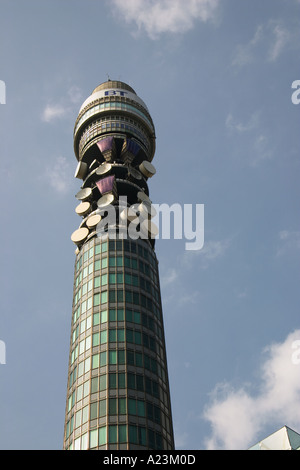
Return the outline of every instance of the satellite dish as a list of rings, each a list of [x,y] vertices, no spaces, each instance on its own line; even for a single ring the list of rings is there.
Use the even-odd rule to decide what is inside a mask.
[[[111,170],[112,166],[110,163],[105,163],[101,165],[97,168],[95,173],[98,175],[102,175],[105,174]]]
[[[147,220],[144,220],[141,224],[141,232],[147,236],[152,239],[156,237],[157,236],[159,231],[157,226],[152,222]]]
[[[134,206],[130,206],[130,207],[125,209],[121,212],[120,216],[123,221],[133,222],[136,224],[138,224],[140,222],[138,212],[137,214],[138,209],[138,205],[136,204],[132,205]]]
[[[89,202],[81,202],[76,208],[75,210],[78,215],[83,216],[84,216],[89,212],[91,205]]]
[[[80,228],[73,232],[73,233],[71,236],[71,240],[77,245],[81,244],[85,240],[89,233],[89,231],[87,228],[83,227],[84,228]]]
[[[152,219],[157,213],[157,212],[152,204],[147,201],[143,201],[138,207],[138,210],[140,214],[143,219],[147,218],[150,216]]]
[[[139,168],[143,175],[149,178],[150,178],[156,173],[156,169],[155,168],[151,163],[146,160],[139,165]]]
[[[108,193],[103,196],[98,200],[97,204],[99,208],[103,208],[111,204],[114,200],[114,195],[112,193]]]
[[[138,200],[142,202],[145,201],[151,203],[151,200],[150,199],[145,192],[141,191],[140,190],[137,194],[137,196]]]
[[[85,179],[84,178],[87,172],[88,167],[87,164],[81,161],[80,161],[77,166],[75,172],[75,178],[81,179]]]
[[[92,194],[92,189],[90,188],[84,188],[80,190],[75,196],[77,199],[83,201],[89,198]]]
[[[102,218],[100,214],[94,214],[96,215],[92,215],[87,219],[86,224],[89,229],[91,229],[97,226],[101,219]]]
[[[139,171],[136,169],[130,166],[129,165],[128,171],[129,169],[129,174],[135,179],[139,180],[142,179],[142,175],[141,175],[140,171]]]

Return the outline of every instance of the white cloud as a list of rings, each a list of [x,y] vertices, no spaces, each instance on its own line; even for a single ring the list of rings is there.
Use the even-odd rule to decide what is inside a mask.
[[[225,124],[227,129],[241,133],[250,131],[257,128],[259,124],[259,112],[256,112],[251,115],[249,120],[245,123],[239,122],[234,120],[232,114],[228,114]]]
[[[284,230],[279,232],[279,235],[280,245],[277,250],[277,256],[281,256],[289,252],[290,252],[294,253],[296,250],[300,250],[300,232],[296,231],[292,231]]]
[[[161,278],[161,283],[162,287],[172,284],[178,279],[178,272],[176,269],[172,268],[171,267]]]
[[[300,363],[293,361],[293,355],[295,351],[295,341],[300,341],[300,330],[295,330],[281,343],[272,344],[264,350],[260,370],[260,383],[254,392],[250,390],[250,386],[246,385],[236,390],[227,383],[218,385],[213,392],[211,400],[204,412],[204,418],[211,423],[211,434],[206,441],[206,449],[220,449],[235,450],[248,448],[262,438],[267,437],[261,435],[262,429],[266,424],[274,426],[274,431],[286,424],[296,430],[300,428],[300,415],[296,412],[300,399]]]
[[[257,28],[253,37],[248,44],[242,45],[238,45],[236,49],[234,57],[231,65],[242,66],[251,63],[254,59],[254,55],[255,49],[261,41],[263,36],[263,26],[259,25]]]
[[[271,62],[276,61],[279,56],[280,56],[285,46],[286,46],[290,39],[290,35],[288,31],[281,26],[283,25],[278,24],[274,24],[272,31],[272,32],[274,39],[270,48],[268,57]]]
[[[161,33],[183,33],[193,28],[196,21],[206,22],[214,18],[220,0],[127,0],[112,0],[110,3],[120,17],[128,23],[135,23],[139,31],[145,30],[151,39],[157,39]]]
[[[42,116],[42,120],[46,122],[50,122],[55,119],[63,117],[67,112],[67,109],[63,106],[59,104],[50,105],[48,104],[43,111]]]
[[[265,25],[259,25],[256,30],[252,38],[248,43],[237,45],[232,62],[232,65],[237,66],[244,66],[252,63],[256,61],[260,58],[270,62],[275,62],[282,54],[286,46],[291,42],[292,36],[288,30],[279,21],[271,20]]]
[[[71,185],[71,180],[73,168],[65,157],[60,156],[55,159],[52,166],[48,166],[45,173],[44,178],[56,192],[61,194],[66,193],[69,189]]]
[[[70,87],[67,91],[66,95],[61,99],[57,103],[47,104],[42,112],[41,118],[43,121],[48,123],[60,118],[64,118],[74,110],[74,106],[79,104],[82,99],[82,94],[79,88],[75,85]]]
[[[255,111],[246,122],[243,122],[234,118],[230,112],[225,121],[225,125],[229,132],[233,134],[242,136],[244,133],[244,139],[247,136],[248,141],[243,143],[243,148],[246,149],[252,148],[253,149],[250,154],[250,158],[248,158],[248,164],[254,167],[260,164],[261,162],[272,158],[273,154],[268,137],[262,132],[262,125],[259,111]]]

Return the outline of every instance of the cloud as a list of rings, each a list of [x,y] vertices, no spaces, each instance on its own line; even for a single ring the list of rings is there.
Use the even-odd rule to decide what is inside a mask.
[[[139,31],[144,30],[151,39],[157,39],[161,33],[183,33],[192,29],[196,21],[206,22],[215,18],[216,11],[220,0],[125,0],[112,0],[110,3],[120,17],[127,23],[135,23]]]
[[[211,401],[204,410],[204,418],[211,424],[211,434],[206,440],[206,449],[233,450],[246,449],[253,445],[262,437],[261,433],[266,423],[270,426],[274,426],[274,431],[285,424],[295,429],[300,429],[300,416],[295,411],[300,399],[299,361],[293,361],[294,348],[300,339],[300,330],[295,330],[281,343],[272,344],[263,350],[260,372],[260,384],[256,388],[247,384],[235,390],[229,383],[219,384],[212,393]]]
[[[263,26],[259,25],[257,28],[253,37],[248,44],[244,45],[238,45],[236,48],[235,54],[231,65],[238,66],[243,66],[252,62],[253,62],[255,55],[254,56],[255,49],[261,41],[263,36]]]
[[[61,99],[57,103],[47,104],[42,112],[41,118],[43,121],[48,123],[64,117],[73,112],[75,104],[77,108],[77,106],[82,100],[82,94],[79,88],[74,85],[69,88],[66,95]]]
[[[283,26],[281,22],[273,20],[271,20],[265,25],[261,25],[257,26],[255,33],[248,43],[237,45],[233,56],[232,65],[241,67],[252,63],[261,58],[266,61],[271,62],[275,62],[282,54],[285,48],[292,40],[292,34]]]
[[[249,120],[245,123],[239,122],[234,120],[232,114],[228,114],[228,115],[225,122],[226,128],[232,131],[235,131],[239,133],[247,132],[249,131],[257,128],[259,124],[259,112],[254,112],[251,116]]]
[[[46,122],[49,122],[55,119],[63,117],[67,112],[66,108],[59,104],[55,104],[53,105],[46,105],[45,109],[43,111],[42,116],[42,120]]]
[[[280,241],[280,245],[277,250],[277,256],[281,256],[289,252],[290,252],[294,253],[297,249],[297,251],[300,250],[300,232],[296,231],[291,231],[285,230],[281,231],[280,231],[278,236]]]
[[[288,31],[281,26],[283,25],[275,24],[274,25],[272,30],[273,38],[272,44],[269,50],[268,60],[273,62],[277,60],[277,59],[281,54],[283,50],[289,41],[290,39],[290,35]]]
[[[262,132],[262,125],[259,111],[255,111],[246,122],[243,122],[234,118],[231,113],[228,114],[225,121],[225,125],[231,135],[243,136],[244,138],[248,137],[249,141],[243,143],[243,148],[248,149],[252,148],[248,162],[249,165],[254,167],[259,165],[261,162],[272,158],[273,154],[268,137]]]
[[[73,168],[64,156],[58,156],[54,161],[52,167],[48,166],[44,175],[44,178],[56,192],[62,194],[66,193],[69,189],[71,185],[71,179]]]

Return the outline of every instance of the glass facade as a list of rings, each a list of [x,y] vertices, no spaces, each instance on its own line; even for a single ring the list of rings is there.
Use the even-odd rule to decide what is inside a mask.
[[[104,240],[94,238],[83,246],[76,258],[75,268],[73,310],[70,351],[65,436],[65,449],[173,449],[173,436],[164,332],[161,304],[157,260],[149,241],[137,240]]]
[[[155,152],[155,131],[149,112],[131,88],[121,82],[108,81],[98,87],[84,103],[76,120],[74,132],[74,149],[80,170],[75,172],[75,176],[83,180],[81,189],[75,197],[85,204],[85,211],[76,211],[81,218],[79,229],[74,232],[71,238],[76,245],[76,252],[65,423],[63,448],[67,450],[135,450],[174,450],[173,428],[158,266],[155,250],[155,240],[150,236],[134,239],[121,233],[130,222],[130,218],[123,220],[124,210],[137,205],[149,203],[148,177],[156,172],[148,169]],[[93,222],[96,215],[100,221],[108,208],[102,200],[109,201],[116,218],[106,226]],[[110,223],[116,230],[116,237],[111,236]],[[126,89],[129,97],[124,97]]]

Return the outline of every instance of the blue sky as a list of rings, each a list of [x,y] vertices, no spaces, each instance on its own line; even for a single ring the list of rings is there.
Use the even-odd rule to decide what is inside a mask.
[[[109,77],[127,82],[147,104],[156,126],[157,146],[154,162],[157,172],[150,182],[151,197],[154,203],[205,204],[205,242],[202,251],[185,251],[185,240],[157,240],[156,249],[159,261],[176,445],[178,449],[245,449],[285,424],[300,433],[300,364],[293,359],[300,336],[299,315],[300,296],[299,155],[299,106],[292,103],[292,82],[300,80],[299,65],[300,2],[296,0],[159,0],[110,0],[0,0],[0,79],[6,83],[6,104],[0,104],[1,277],[0,336],[6,347],[6,364],[0,364],[0,449],[62,449],[73,283],[74,248],[69,238],[78,225],[75,195],[81,183],[73,178],[76,165],[72,139],[73,127],[80,105],[96,86]]]

